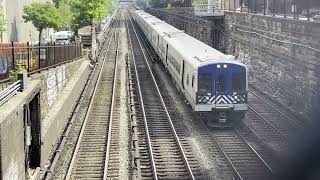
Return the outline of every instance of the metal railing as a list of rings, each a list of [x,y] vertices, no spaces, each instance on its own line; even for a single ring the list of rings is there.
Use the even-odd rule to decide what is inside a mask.
[[[226,11],[240,12],[257,14],[270,16],[288,18],[293,19],[297,19],[311,21],[320,21],[320,0],[224,0],[220,5],[220,9]]]
[[[12,42],[10,43],[0,43],[0,80],[8,78],[10,70],[15,69],[20,66],[25,69],[29,72],[39,71],[39,70],[64,63],[74,59],[76,59],[82,56],[82,44],[58,44],[52,43],[33,45],[29,43]]]
[[[21,84],[21,80],[18,80],[18,81],[12,84],[6,88],[4,90],[0,91],[0,106],[4,104],[6,102],[12,97],[16,94],[17,94],[18,90],[20,90]]]
[[[202,4],[198,4],[194,5],[194,14],[197,16],[220,16],[224,15],[224,11],[223,11],[220,9],[218,4],[214,5]]]

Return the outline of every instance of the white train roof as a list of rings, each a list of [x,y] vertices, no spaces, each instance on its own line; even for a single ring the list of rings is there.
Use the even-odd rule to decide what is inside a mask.
[[[226,55],[223,53],[196,39],[180,30],[157,18],[141,10],[135,12],[140,15],[148,24],[152,26],[152,28],[165,38],[171,46],[179,52],[183,52],[182,56],[193,66],[203,66],[214,63],[229,63],[243,65],[243,64],[233,60],[235,60],[234,56],[230,55]]]

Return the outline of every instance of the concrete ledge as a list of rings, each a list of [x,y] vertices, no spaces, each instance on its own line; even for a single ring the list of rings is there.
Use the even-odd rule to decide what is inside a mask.
[[[43,119],[42,124],[42,128],[41,132],[42,136],[41,157],[41,167],[43,167],[50,156],[53,147],[57,142],[65,126],[73,108],[76,104],[76,99],[79,97],[89,75],[90,68],[89,67],[89,60],[84,60],[81,64],[79,68],[73,75],[67,83],[66,87],[62,91],[58,96],[59,96],[48,110],[48,116]]]
[[[40,83],[39,79],[34,81],[28,81],[28,87],[24,92],[19,92],[7,102],[4,105],[0,106],[0,143],[1,141],[0,162],[1,166],[0,179],[26,179],[25,174],[25,160],[24,123],[24,114],[23,116],[24,109],[24,105],[28,103],[40,90]]]

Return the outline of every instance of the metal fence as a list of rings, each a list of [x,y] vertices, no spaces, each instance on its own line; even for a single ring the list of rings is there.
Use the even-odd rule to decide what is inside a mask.
[[[288,18],[305,20],[310,21],[320,21],[320,0],[225,0],[221,2],[220,6],[222,10],[232,11],[239,12],[244,12],[271,16]]]
[[[36,72],[46,68],[64,63],[73,60],[82,56],[82,48],[81,44],[56,44],[52,43],[33,45],[29,43],[11,42],[13,43],[0,43],[0,80],[8,78],[10,70],[15,69],[18,65],[29,72]]]
[[[2,90],[0,90],[0,106],[2,105],[17,93],[21,86],[21,80],[20,80],[16,82],[15,82],[9,86]]]
[[[195,5],[194,6],[194,14],[197,16],[222,16],[224,14],[222,10],[220,9],[218,4],[214,5],[201,4],[197,4]]]

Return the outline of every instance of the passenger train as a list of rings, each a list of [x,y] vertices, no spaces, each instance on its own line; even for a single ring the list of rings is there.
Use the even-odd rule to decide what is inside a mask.
[[[209,126],[220,127],[231,127],[236,122],[243,118],[247,109],[248,73],[247,67],[242,63],[235,61],[235,57],[231,55],[226,55],[209,46],[161,20],[141,10],[132,10],[131,14],[146,36],[159,56],[163,64],[168,71],[173,81],[177,88],[184,96],[194,111],[200,115],[201,119],[205,120]]]

